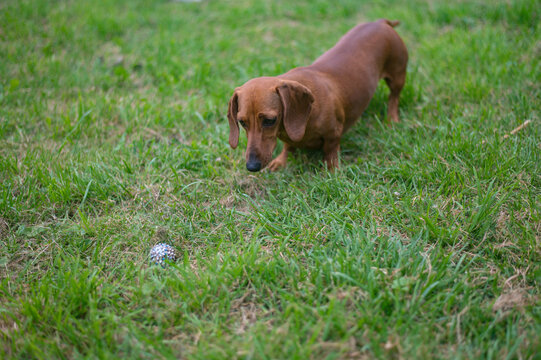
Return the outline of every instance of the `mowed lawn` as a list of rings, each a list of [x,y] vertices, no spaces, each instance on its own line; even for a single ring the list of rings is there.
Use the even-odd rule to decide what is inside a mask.
[[[5,0],[0,3],[0,358],[373,359],[540,359],[541,348],[541,6],[537,0],[287,1],[206,1],[195,3],[168,1],[95,1]],[[355,24],[384,17],[402,21],[397,29],[410,51],[407,83],[400,100],[401,123],[390,127],[385,122],[388,90],[382,82],[367,111],[342,141],[341,168],[332,174],[323,169],[320,152],[296,152],[282,172],[249,174],[244,165],[245,133],[236,151],[228,147],[227,103],[235,87],[256,76],[277,75],[312,62]],[[150,265],[149,249],[161,241],[176,247],[180,260],[165,268]],[[512,132],[529,119],[528,126]]]

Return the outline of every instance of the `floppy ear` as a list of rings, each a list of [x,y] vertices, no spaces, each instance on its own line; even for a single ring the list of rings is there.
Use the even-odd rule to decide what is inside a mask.
[[[290,139],[296,142],[301,140],[304,136],[308,119],[310,114],[312,105],[314,98],[310,90],[303,85],[295,81],[285,81],[283,84],[279,85],[276,89],[281,99],[283,110],[283,121],[285,129]]]
[[[229,101],[228,109],[228,113],[227,115],[229,123],[230,131],[229,138],[229,142],[230,146],[234,149],[237,147],[239,138],[239,129],[237,121],[238,103],[238,96],[236,92],[235,92]]]

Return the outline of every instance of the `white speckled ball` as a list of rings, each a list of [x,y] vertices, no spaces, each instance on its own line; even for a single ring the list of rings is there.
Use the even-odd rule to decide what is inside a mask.
[[[156,245],[152,248],[150,252],[150,256],[151,262],[157,265],[166,266],[165,260],[175,261],[177,257],[175,249],[170,245],[163,243],[161,243]]]

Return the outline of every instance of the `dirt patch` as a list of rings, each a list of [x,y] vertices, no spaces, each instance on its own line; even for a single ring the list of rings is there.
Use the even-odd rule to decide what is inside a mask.
[[[227,195],[229,196],[224,197],[219,200],[220,205],[224,206],[226,208],[232,208],[234,205],[236,201],[236,200],[235,196],[231,195]]]
[[[239,179],[236,183],[238,190],[247,195],[252,199],[259,198],[264,198],[266,188],[257,177],[252,175],[248,175],[247,177],[243,177]]]
[[[7,222],[4,218],[0,217],[0,241],[4,241],[7,237],[9,233],[9,226]]]
[[[230,313],[230,317],[237,319],[235,326],[234,332],[238,335],[245,333],[257,320],[262,314],[261,310],[256,306],[254,299],[255,294],[252,290],[248,290],[245,294],[236,300],[232,301]]]
[[[492,307],[493,311],[505,311],[515,309],[522,309],[530,303],[530,298],[528,294],[525,289],[514,289],[516,290],[511,290],[504,293],[499,296]]]

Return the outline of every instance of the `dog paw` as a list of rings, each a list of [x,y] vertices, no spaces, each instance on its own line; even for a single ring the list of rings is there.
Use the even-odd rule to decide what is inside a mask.
[[[271,161],[267,167],[269,171],[273,172],[278,170],[283,167],[284,167],[286,162],[281,160],[282,159],[275,159]]]

